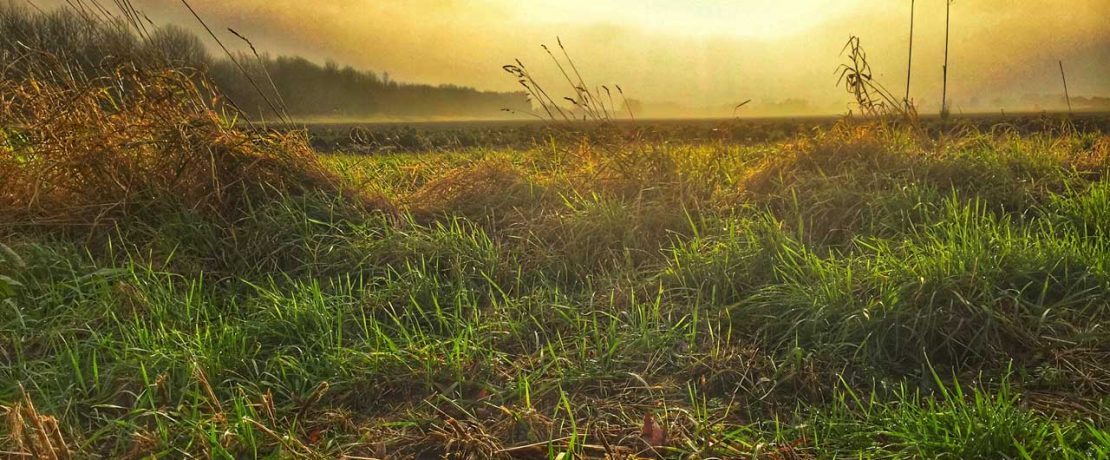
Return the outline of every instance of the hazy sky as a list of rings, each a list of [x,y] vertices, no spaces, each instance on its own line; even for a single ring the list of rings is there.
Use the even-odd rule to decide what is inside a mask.
[[[316,60],[330,59],[359,68],[389,73],[395,80],[428,83],[455,83],[484,89],[513,90],[516,83],[499,69],[517,57],[556,87],[558,74],[539,45],[561,36],[587,80],[595,84],[620,84],[638,99],[675,102],[691,106],[723,105],[753,98],[758,103],[803,98],[826,110],[847,104],[847,96],[836,87],[835,67],[844,59],[839,54],[849,34],[859,35],[870,56],[877,78],[897,94],[904,92],[910,0],[300,0],[190,0],[194,7],[219,31],[231,26],[251,37],[262,48],[276,54],[300,54]],[[1110,95],[1110,0],[954,0],[952,11],[949,93],[958,106],[998,97],[1062,93],[1057,60],[1064,60],[1072,95]],[[928,111],[939,105],[944,41],[944,0],[918,0],[913,95]],[[155,21],[191,24],[179,0],[132,0]],[[63,0],[32,0],[40,6],[53,6]]]

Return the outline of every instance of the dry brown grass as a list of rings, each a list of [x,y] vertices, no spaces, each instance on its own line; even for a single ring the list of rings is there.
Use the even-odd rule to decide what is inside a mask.
[[[543,189],[518,168],[504,160],[490,159],[449,170],[426,184],[407,197],[407,205],[415,214],[430,216],[446,214],[460,215],[473,218],[488,217],[500,218],[525,206],[534,206],[543,194]]]
[[[1074,161],[1075,166],[1078,171],[1083,172],[1090,180],[1099,180],[1103,178],[1105,173],[1110,170],[1110,135],[1103,135],[1088,149],[1082,152]]]
[[[743,190],[756,195],[763,195],[779,191],[779,185],[800,174],[835,175],[854,169],[864,169],[874,171],[885,171],[905,166],[906,157],[890,151],[889,137],[881,125],[873,124],[854,125],[850,124],[841,124],[829,131],[813,138],[800,138],[783,145],[781,154],[766,158],[759,164],[747,171],[742,183]]]
[[[8,435],[5,443],[6,447],[0,447],[0,456],[15,458],[30,458],[46,460],[67,460],[71,458],[71,453],[56,418],[39,413],[27,392],[20,386],[22,400],[9,407],[0,406],[7,412],[7,427]]]
[[[356,195],[339,189],[338,181],[319,163],[301,132],[267,133],[243,129],[234,122],[234,117],[211,109],[215,104],[195,77],[173,70],[151,70],[128,66],[119,68],[114,75],[91,79],[65,78],[39,79],[35,77],[0,80],[0,173],[0,220],[10,223],[64,226],[92,226],[158,209],[188,209],[228,219],[235,219],[246,201],[262,193],[296,193],[319,190]],[[368,203],[385,204],[370,197],[359,197]]]

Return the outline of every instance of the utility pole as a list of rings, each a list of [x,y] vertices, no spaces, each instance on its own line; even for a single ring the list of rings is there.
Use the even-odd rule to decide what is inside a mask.
[[[910,106],[910,89],[912,70],[913,47],[914,31],[914,22],[915,4],[916,0],[911,0],[910,34],[909,41],[909,55],[907,69],[907,79],[904,102],[908,110]]]
[[[952,0],[946,0],[946,24],[945,47],[945,54],[943,70],[942,106],[941,111],[942,118],[947,118],[949,114],[949,110],[947,96],[947,84],[948,68],[949,46],[950,18],[950,11]]]
[[[1061,75],[1063,82],[1065,95],[1068,107],[1069,114],[1073,113],[1072,112],[1072,107],[1070,101],[1070,95],[1068,90],[1066,78],[1063,65],[1062,66],[1062,59],[1059,63]]]

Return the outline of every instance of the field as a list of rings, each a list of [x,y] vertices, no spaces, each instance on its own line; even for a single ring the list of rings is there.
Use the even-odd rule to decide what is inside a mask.
[[[413,128],[351,129],[350,138],[406,132],[417,144],[321,154],[307,147],[350,127],[252,133],[195,110],[137,96],[117,113],[88,93],[68,116],[49,118],[39,106],[69,93],[9,86],[11,116],[0,147],[5,173],[0,331],[1,451],[12,458],[163,457],[251,458],[1106,458],[1110,453],[1110,185],[1110,140],[1102,122],[1040,116],[1007,125],[972,120],[915,124],[863,120],[787,121],[784,128],[735,121],[727,139],[639,125],[544,125],[513,129],[509,141],[465,146]],[[168,169],[181,145],[191,145],[173,178],[151,173]],[[721,128],[671,122],[667,128],[718,134]],[[457,127],[478,137],[504,135],[474,127]]]
[[[545,459],[1110,458],[1110,115],[1104,113],[959,115],[919,116],[909,94],[901,102],[874,80],[856,36],[840,73],[859,113],[842,117],[710,120],[632,120],[598,89],[574,82],[560,62],[574,63],[549,54],[574,89],[569,107],[545,92],[519,62],[504,67],[528,92],[495,93],[454,86],[402,85],[371,73],[262,54],[253,51],[213,59],[200,39],[181,29],[149,29],[128,0],[115,1],[122,17],[78,0],[58,14],[0,5],[0,456],[0,458]],[[409,114],[402,95],[447,110],[446,98],[506,99],[551,116],[546,121],[377,124],[295,124],[278,87],[302,85],[301,73],[319,78],[296,94],[305,116],[337,113],[337,106]],[[254,120],[214,81],[212,69],[221,69],[236,97],[248,94],[280,119]],[[275,83],[266,66],[301,69]],[[217,37],[187,1],[182,3],[213,38]],[[348,94],[325,82],[351,83]]]
[[[334,122],[307,122],[311,143],[317,151],[325,153],[382,153],[439,151],[472,148],[528,149],[535,146],[537,141],[553,137],[571,141],[612,139],[610,125],[622,126],[626,132],[635,132],[638,140],[665,143],[750,145],[755,143],[780,142],[821,129],[831,128],[842,120],[843,116],[813,116],[809,117],[788,117],[713,119],[654,119],[635,121],[620,119],[601,124],[577,124],[571,130],[559,125],[531,120],[511,121],[400,122],[388,123]],[[1060,128],[1061,116],[1044,113],[1003,114],[962,114],[957,129],[988,132],[1002,129],[1026,133]],[[1105,132],[1110,126],[1110,114],[1103,112],[1078,112],[1068,117],[1071,127],[1081,132]],[[919,116],[914,127],[933,136],[953,132],[953,125],[935,116]]]

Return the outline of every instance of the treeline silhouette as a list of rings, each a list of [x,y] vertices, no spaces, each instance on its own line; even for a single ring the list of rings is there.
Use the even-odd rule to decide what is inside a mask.
[[[504,115],[504,109],[525,113],[530,111],[530,103],[524,94],[481,91],[462,86],[409,84],[392,81],[387,75],[340,66],[333,62],[321,65],[300,57],[257,55],[248,52],[213,57],[198,36],[183,28],[172,25],[148,29],[137,26],[135,22],[93,20],[96,12],[65,8],[46,12],[0,1],[0,71],[15,73],[32,71],[34,59],[28,59],[28,51],[38,58],[65,60],[73,75],[36,75],[36,78],[96,77],[128,63],[140,68],[168,67],[178,69],[195,69],[198,76],[206,76],[224,98],[251,118],[274,119],[279,116],[274,110],[284,110],[289,117],[302,119],[323,118],[345,119],[407,117],[441,117],[494,118]]]
[[[341,67],[331,61],[323,66],[299,57],[260,57],[241,55],[236,58],[256,82],[267,82],[259,85],[264,94],[272,92],[266,73],[273,79],[273,86],[293,117],[336,117],[399,116],[480,117],[489,118],[501,116],[503,108],[527,113],[531,106],[523,93],[504,93],[479,91],[466,87],[451,85],[434,86],[398,83],[372,72],[355,70],[351,67]],[[239,68],[226,58],[209,63],[210,75],[219,88],[249,113],[266,113],[268,107],[260,92],[255,90]]]

